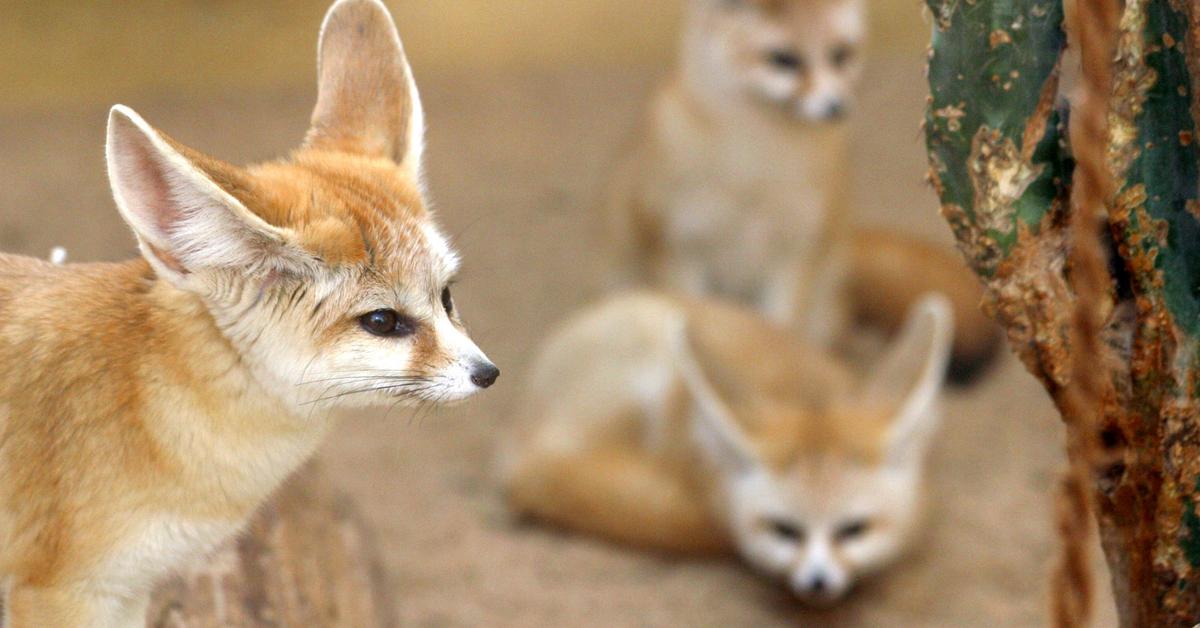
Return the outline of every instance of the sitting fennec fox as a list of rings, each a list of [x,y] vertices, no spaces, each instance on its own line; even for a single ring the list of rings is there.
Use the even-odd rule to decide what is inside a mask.
[[[656,93],[637,143],[619,163],[604,210],[619,266],[619,284],[640,283],[672,291],[734,299],[756,308],[779,323],[791,324],[819,347],[839,344],[851,323],[869,319],[890,332],[898,328],[909,305],[931,289],[951,295],[959,328],[954,350],[955,373],[966,376],[993,354],[999,339],[996,326],[979,311],[982,289],[953,254],[898,235],[854,230],[847,204],[847,127],[843,120],[860,74],[865,21],[863,0],[689,0],[679,71]]]
[[[939,418],[939,394],[953,333],[951,308],[942,296],[931,295],[915,304],[901,334],[869,377],[860,382],[826,353],[810,349],[755,313],[715,302],[697,302],[637,292],[611,300],[577,315],[549,340],[536,364],[515,433],[500,458],[509,504],[516,513],[635,546],[686,553],[737,552],[758,571],[784,580],[795,593],[810,602],[834,602],[860,577],[881,567],[904,549],[917,526],[925,452]]]
[[[338,0],[324,19],[319,46],[319,97],[305,143],[288,158],[242,169],[179,145],[124,106],[111,109],[106,155],[116,205],[135,234],[144,258],[120,264],[62,265],[0,254],[0,580],[5,586],[5,628],[142,626],[151,588],[168,572],[200,557],[239,530],[253,510],[311,453],[331,426],[331,410],[368,404],[438,403],[464,399],[491,385],[499,373],[466,334],[447,288],[459,263],[426,207],[419,181],[424,114],[392,19],[379,0]]]

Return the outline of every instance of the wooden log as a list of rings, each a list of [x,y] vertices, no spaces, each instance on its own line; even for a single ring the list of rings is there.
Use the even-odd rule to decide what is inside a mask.
[[[390,603],[390,593],[369,533],[347,499],[332,491],[315,464],[299,471],[254,519],[245,533],[200,566],[164,584],[152,599],[147,626],[163,628],[355,627],[388,627],[396,625],[395,611]]]

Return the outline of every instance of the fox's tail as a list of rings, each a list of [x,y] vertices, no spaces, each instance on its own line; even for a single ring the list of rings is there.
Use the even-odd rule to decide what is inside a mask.
[[[952,305],[956,328],[949,371],[951,381],[961,384],[970,382],[991,363],[1001,344],[1000,328],[980,311],[983,288],[956,255],[937,246],[890,231],[863,229],[853,235],[849,282],[849,296],[852,313],[856,321],[882,329],[889,334],[899,329],[910,306],[928,292],[944,293]]]

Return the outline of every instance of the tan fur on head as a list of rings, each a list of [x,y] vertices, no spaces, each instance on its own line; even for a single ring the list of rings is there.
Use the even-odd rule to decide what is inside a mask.
[[[153,584],[172,570],[197,559],[237,532],[251,512],[316,448],[340,408],[365,405],[444,403],[463,399],[490,385],[499,373],[469,337],[448,289],[459,261],[427,208],[419,181],[423,124],[419,98],[390,15],[378,0],[338,0],[326,18],[320,45],[320,96],[305,144],[287,158],[247,167],[230,165],[173,141],[126,106],[114,107],[109,117],[107,156],[115,203],[136,237],[145,259],[119,264],[61,265],[0,254],[0,582],[7,586],[4,623],[8,628],[141,625]]]

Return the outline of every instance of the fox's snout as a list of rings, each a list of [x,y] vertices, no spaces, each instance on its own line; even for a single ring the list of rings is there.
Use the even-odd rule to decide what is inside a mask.
[[[797,115],[814,122],[836,122],[845,118],[849,111],[850,105],[847,98],[839,94],[816,94],[801,99],[796,111]]]
[[[850,588],[851,580],[845,569],[831,560],[816,557],[801,564],[794,572],[789,583],[793,593],[808,603],[818,605],[830,604],[842,598]]]

